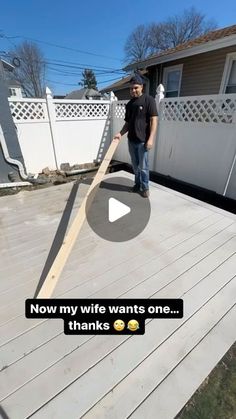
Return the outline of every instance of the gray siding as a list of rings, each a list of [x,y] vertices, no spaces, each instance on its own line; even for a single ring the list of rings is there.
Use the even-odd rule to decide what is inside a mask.
[[[114,90],[114,92],[115,96],[119,99],[117,100],[129,100],[130,98],[130,94],[128,86],[127,88],[119,90]]]
[[[180,96],[188,96],[203,95],[218,94],[220,87],[223,74],[226,57],[228,53],[236,52],[236,45],[227,48],[223,48],[218,50],[192,56],[166,63],[158,66],[159,74],[159,79],[158,83],[162,82],[163,72],[164,68],[180,64],[183,64],[183,69]],[[150,80],[154,80],[157,65],[150,68]],[[151,89],[155,92],[156,86],[152,85]]]
[[[24,162],[17,135],[15,126],[12,117],[8,101],[8,88],[0,67],[0,122],[5,138],[10,157],[19,161],[24,165]],[[3,151],[0,145],[0,183],[9,182],[9,173],[13,172],[20,178],[18,174],[18,170],[16,166],[8,163],[3,156]]]

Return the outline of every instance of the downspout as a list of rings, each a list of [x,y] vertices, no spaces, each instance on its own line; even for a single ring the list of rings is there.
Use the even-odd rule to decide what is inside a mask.
[[[25,172],[23,165],[19,160],[12,159],[9,155],[9,153],[4,135],[1,124],[0,125],[0,144],[1,144],[4,157],[8,163],[13,164],[18,167],[20,174],[20,175],[22,178],[23,179],[28,180],[28,176]]]
[[[25,173],[24,168],[21,162],[15,159],[12,159],[9,155],[8,149],[7,146],[4,135],[1,124],[0,125],[0,142],[2,149],[4,157],[8,163],[15,165],[18,167],[21,178],[25,180],[29,180],[28,175]]]
[[[10,164],[16,165],[18,168],[21,178],[25,180],[25,182],[21,182],[15,181],[17,182],[4,183],[0,184],[0,188],[5,188],[23,186],[29,186],[33,184],[44,184],[48,182],[42,179],[36,179],[32,176],[33,177],[30,177],[26,174],[23,166],[21,162],[17,160],[10,157],[9,152],[7,146],[2,128],[0,123],[0,145],[2,149],[5,160]]]

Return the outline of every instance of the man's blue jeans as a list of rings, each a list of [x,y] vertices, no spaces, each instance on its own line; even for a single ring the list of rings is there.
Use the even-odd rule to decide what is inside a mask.
[[[135,176],[135,184],[140,187],[141,190],[144,191],[149,189],[149,171],[148,152],[146,149],[145,144],[142,142],[138,143],[132,142],[128,139],[128,146],[132,164],[133,169]]]

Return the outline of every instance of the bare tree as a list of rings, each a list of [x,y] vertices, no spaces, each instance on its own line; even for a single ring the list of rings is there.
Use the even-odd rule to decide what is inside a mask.
[[[175,47],[178,45],[191,40],[207,33],[213,30],[217,27],[216,23],[212,20],[206,20],[205,15],[197,11],[193,7],[189,9],[184,11],[182,15],[177,15],[169,18],[164,22],[160,24],[152,24],[149,28],[149,37],[150,47],[155,51],[161,51],[170,48]]]
[[[34,43],[25,41],[11,51],[10,56],[19,58],[20,65],[13,70],[13,75],[16,80],[20,82],[22,89],[24,93],[27,97],[43,97],[45,93],[45,77],[46,65],[44,57],[42,52],[39,47]]]
[[[147,58],[150,54],[157,53],[166,49],[171,48],[205,34],[212,30],[216,29],[217,25],[215,21],[206,19],[205,15],[198,11],[193,7],[187,10],[186,10],[180,15],[176,15],[169,18],[166,21],[158,23],[152,23],[146,26],[142,25],[142,31],[138,31],[139,35],[138,43],[135,35],[139,27],[134,30],[128,38],[125,45],[125,62],[129,62],[141,60]],[[142,51],[142,54],[137,54],[135,50]],[[144,48],[141,50],[140,45]]]
[[[138,61],[146,58],[146,56],[150,53],[149,42],[149,33],[148,28],[144,25],[139,25],[129,36],[125,44],[124,50],[125,52],[125,57],[124,62]]]

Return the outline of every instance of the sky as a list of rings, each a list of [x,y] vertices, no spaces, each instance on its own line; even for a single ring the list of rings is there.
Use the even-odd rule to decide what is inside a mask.
[[[195,1],[183,0],[179,1],[169,0],[121,0],[117,1],[111,0],[42,0],[38,1],[26,0],[10,0],[1,2],[0,29],[0,56],[4,59],[4,54],[24,40],[33,40],[40,47],[48,64],[46,79],[46,84],[52,91],[54,95],[65,94],[82,87],[77,84],[81,81],[83,68],[94,68],[99,89],[105,87],[124,76],[122,69],[124,65],[124,45],[131,32],[139,25],[162,21],[171,16],[180,14],[192,6],[198,11],[205,14],[206,18],[215,20],[219,28],[236,24],[236,0],[229,0],[225,2],[213,0],[201,0]]]

